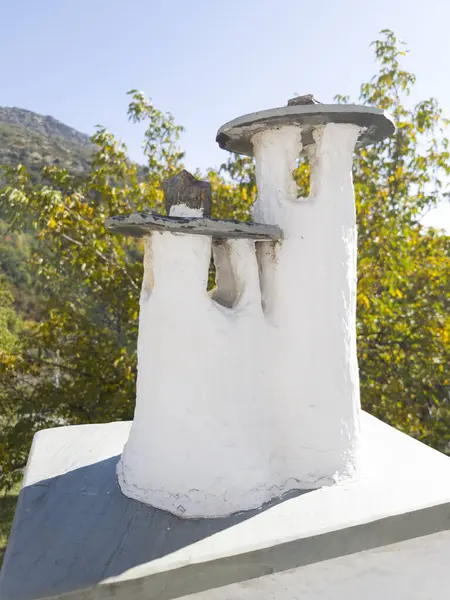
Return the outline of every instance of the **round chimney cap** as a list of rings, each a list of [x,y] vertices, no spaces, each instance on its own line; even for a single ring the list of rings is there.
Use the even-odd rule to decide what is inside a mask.
[[[356,146],[359,147],[378,142],[392,135],[395,130],[394,122],[391,116],[383,110],[366,106],[342,104],[297,103],[290,102],[288,106],[251,113],[237,118],[223,125],[218,131],[216,140],[220,147],[229,151],[249,156],[253,156],[253,146],[251,140],[256,133],[269,129],[292,125],[302,126],[302,143],[304,147],[314,143],[312,132],[316,127],[329,123],[345,123],[359,125],[362,129]]]

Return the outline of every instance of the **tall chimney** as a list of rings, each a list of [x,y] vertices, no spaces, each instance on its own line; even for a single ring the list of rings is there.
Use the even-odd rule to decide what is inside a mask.
[[[121,490],[128,496],[186,518],[223,516],[256,507],[289,491],[330,485],[352,476],[358,464],[360,402],[356,344],[356,223],[352,176],[352,154],[355,146],[380,140],[393,132],[393,123],[381,110],[356,106],[319,104],[310,95],[291,100],[288,106],[241,117],[221,127],[216,138],[223,149],[255,156],[258,197],[252,212],[257,223],[236,223],[209,219],[210,191],[207,183],[200,182],[184,171],[164,185],[169,217],[137,215],[109,222],[109,228],[145,236],[145,272],[141,298],[138,352],[137,402],[133,426],[117,470]],[[300,153],[307,152],[311,165],[311,196],[299,199],[293,175]],[[208,294],[206,287],[212,250],[217,270],[217,288]]]

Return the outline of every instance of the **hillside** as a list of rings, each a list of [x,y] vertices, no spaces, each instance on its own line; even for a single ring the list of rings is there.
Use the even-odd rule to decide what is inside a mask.
[[[45,165],[57,164],[75,174],[81,174],[88,169],[93,147],[88,136],[70,127],[50,116],[44,116],[24,109],[0,107],[0,165],[16,165],[21,163],[27,166],[36,180],[39,180],[39,169]]]
[[[89,170],[93,147],[88,136],[70,127],[50,116],[44,116],[25,109],[0,107],[0,166],[14,166],[20,163],[25,165],[30,171],[35,183],[41,180],[40,170],[43,166],[56,164],[74,174],[81,175]],[[32,231],[24,232],[20,234],[9,232],[8,226],[2,219],[0,210],[0,292],[7,290],[13,295],[15,309],[21,318],[34,320],[39,319],[39,309],[41,293],[38,288],[36,279],[29,267],[29,260],[35,244],[36,233]]]

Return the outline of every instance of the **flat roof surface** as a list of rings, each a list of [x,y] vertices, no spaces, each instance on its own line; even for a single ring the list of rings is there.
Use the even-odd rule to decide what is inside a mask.
[[[318,562],[450,529],[450,458],[399,432],[363,412],[362,425],[362,465],[357,478],[344,484],[296,493],[261,508],[225,518],[184,520],[126,497],[120,492],[115,475],[115,468],[130,429],[130,422],[64,427],[41,431],[35,436],[0,579],[0,599],[5,600],[25,600],[63,597],[68,599],[99,600],[103,598],[165,600]]]

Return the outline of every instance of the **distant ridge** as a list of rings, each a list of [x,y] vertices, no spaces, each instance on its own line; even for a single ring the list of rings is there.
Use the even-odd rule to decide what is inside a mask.
[[[0,107],[0,122],[23,126],[37,133],[47,136],[58,136],[70,141],[77,142],[86,146],[91,146],[90,137],[86,134],[82,133],[71,127],[63,123],[51,116],[44,116],[29,110],[15,107]]]
[[[15,166],[20,163],[25,165],[30,171],[34,180],[39,181],[41,177],[40,171],[43,166],[50,165],[57,165],[76,175],[82,175],[89,171],[94,146],[92,144],[88,135],[82,133],[50,116],[44,116],[27,109],[0,107],[0,166]]]

